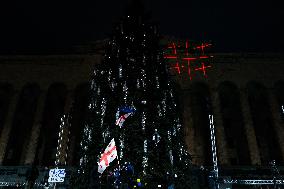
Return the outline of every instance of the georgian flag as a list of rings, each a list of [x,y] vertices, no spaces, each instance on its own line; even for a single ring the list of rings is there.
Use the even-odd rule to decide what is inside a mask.
[[[110,143],[108,145],[103,154],[102,154],[98,164],[98,172],[102,174],[105,169],[109,166],[109,163],[113,161],[117,156],[117,151],[114,139],[112,139]]]
[[[128,114],[121,115],[117,120],[115,124],[119,126],[120,128],[124,125],[123,124],[127,117],[128,117],[133,113],[126,113]]]

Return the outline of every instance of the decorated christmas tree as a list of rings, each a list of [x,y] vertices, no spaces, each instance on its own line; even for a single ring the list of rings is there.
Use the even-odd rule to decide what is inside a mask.
[[[91,90],[89,108],[86,122],[82,134],[80,155],[80,167],[74,183],[77,188],[151,188],[190,188],[186,183],[187,171],[190,165],[190,157],[186,150],[183,134],[183,130],[174,89],[168,75],[167,69],[159,43],[160,37],[156,25],[151,22],[144,10],[142,5],[136,2],[131,4],[126,15],[116,27],[106,47],[104,60],[99,66],[95,68],[91,82]]]

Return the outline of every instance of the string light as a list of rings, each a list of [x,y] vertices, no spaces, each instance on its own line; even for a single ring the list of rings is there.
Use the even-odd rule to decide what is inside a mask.
[[[140,80],[138,78],[136,81],[136,86],[138,90],[140,87]]]
[[[159,89],[160,87],[159,82],[159,78],[160,77],[156,76],[156,88]]]
[[[120,63],[119,68],[119,78],[122,78],[122,65]]]
[[[126,105],[127,103],[128,89],[126,81],[125,81],[123,85],[124,99]]]
[[[120,135],[120,139],[119,137],[120,145],[120,155],[119,159],[122,160],[123,156],[124,142],[124,133],[123,133],[121,134]]]
[[[142,85],[144,92],[146,89],[146,81],[145,83],[146,77],[146,73],[144,69],[141,69],[142,77],[141,81],[142,79]]]
[[[101,107],[101,128],[103,126],[104,118],[105,117],[106,105],[107,102],[105,98],[102,98]]]
[[[147,140],[144,140],[144,151],[142,164],[143,168],[143,174],[146,175],[146,168],[148,165],[147,149]]]
[[[141,119],[142,130],[145,131],[145,127],[146,117],[145,112],[142,112],[142,121]]]
[[[56,156],[55,165],[64,164],[66,164],[67,154],[68,149],[69,135],[70,132],[66,132],[67,129],[68,131],[69,123],[69,116],[67,116],[63,115],[61,119],[61,123],[59,127],[58,139],[57,143],[58,141]]]
[[[209,115],[209,119],[210,131],[211,144],[212,156],[213,166],[214,174],[216,175],[214,175],[217,180],[218,176],[218,165],[217,156],[215,136],[214,120],[213,115]]]
[[[167,108],[166,99],[167,96],[165,91],[164,94],[164,98],[162,100],[162,109],[164,117],[166,113],[166,106]]]
[[[162,117],[163,116],[160,105],[159,104],[157,105],[158,113],[159,117]]]
[[[161,137],[160,136],[158,133],[158,131],[156,128],[152,139],[155,143],[156,147],[159,142]]]

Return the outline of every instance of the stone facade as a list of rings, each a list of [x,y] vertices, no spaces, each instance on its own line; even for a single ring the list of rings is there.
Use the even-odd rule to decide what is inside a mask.
[[[204,78],[201,74],[190,80],[186,74],[171,76],[176,83],[184,125],[185,139],[194,164],[199,165],[211,165],[209,127],[202,116],[204,99],[210,104],[210,112],[214,117],[218,160],[221,165],[263,165],[273,158],[283,165],[284,161],[284,118],[281,108],[284,102],[279,96],[284,95],[284,57],[279,54],[215,53],[213,67],[207,71],[208,78]],[[56,142],[49,142],[56,139],[59,130],[58,117],[67,112],[72,99],[80,105],[80,86],[88,86],[94,66],[102,61],[102,52],[92,52],[91,54],[65,55],[0,56],[0,104],[0,165],[23,165],[35,162],[41,166],[52,162],[48,158],[54,159],[54,150],[48,151],[49,146],[54,148]],[[39,92],[35,94],[37,101],[29,102],[35,106],[34,113],[28,115],[29,119],[22,123],[21,119],[25,114],[25,110],[21,110],[19,101],[23,101],[22,95],[25,88],[32,89],[37,88]],[[75,154],[79,128],[71,128],[67,165],[74,165],[76,161]],[[267,122],[256,126],[258,117],[253,114],[259,115],[265,112]],[[262,86],[266,95],[263,97],[253,92],[255,86]],[[10,86],[12,93],[9,97],[9,104],[4,94],[4,86]],[[11,149],[17,149],[17,144],[22,144],[21,153],[15,158],[9,157],[18,154]],[[255,106],[252,104],[263,98],[266,103]],[[222,96],[223,92],[231,88],[236,89],[234,93],[223,93],[228,95]],[[79,127],[82,115],[76,117],[75,125]],[[62,98],[50,97],[57,92],[61,94]],[[262,142],[262,137],[268,128],[266,141]],[[52,110],[56,113],[46,115],[48,110]],[[19,130],[25,132],[24,137],[20,137],[24,132],[11,132]],[[18,128],[28,126],[29,130]],[[53,154],[45,159],[45,154]],[[52,105],[53,100],[60,103]],[[270,147],[275,147],[275,151],[271,151]],[[52,87],[55,92],[50,92]],[[252,107],[263,107],[262,109]],[[28,141],[18,141],[22,139]]]

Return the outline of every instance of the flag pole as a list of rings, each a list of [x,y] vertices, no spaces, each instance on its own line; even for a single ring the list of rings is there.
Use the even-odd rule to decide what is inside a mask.
[[[109,187],[109,183],[108,179],[109,175],[109,170],[107,168],[107,187]]]
[[[99,189],[101,189],[101,179],[102,175],[103,174],[99,175]]]
[[[120,158],[119,153],[117,153],[117,157],[118,161],[117,160],[118,168],[120,176],[121,178],[121,173],[120,162]],[[120,145],[119,151],[120,153],[121,147]],[[119,141],[119,140],[118,139],[118,141]]]

